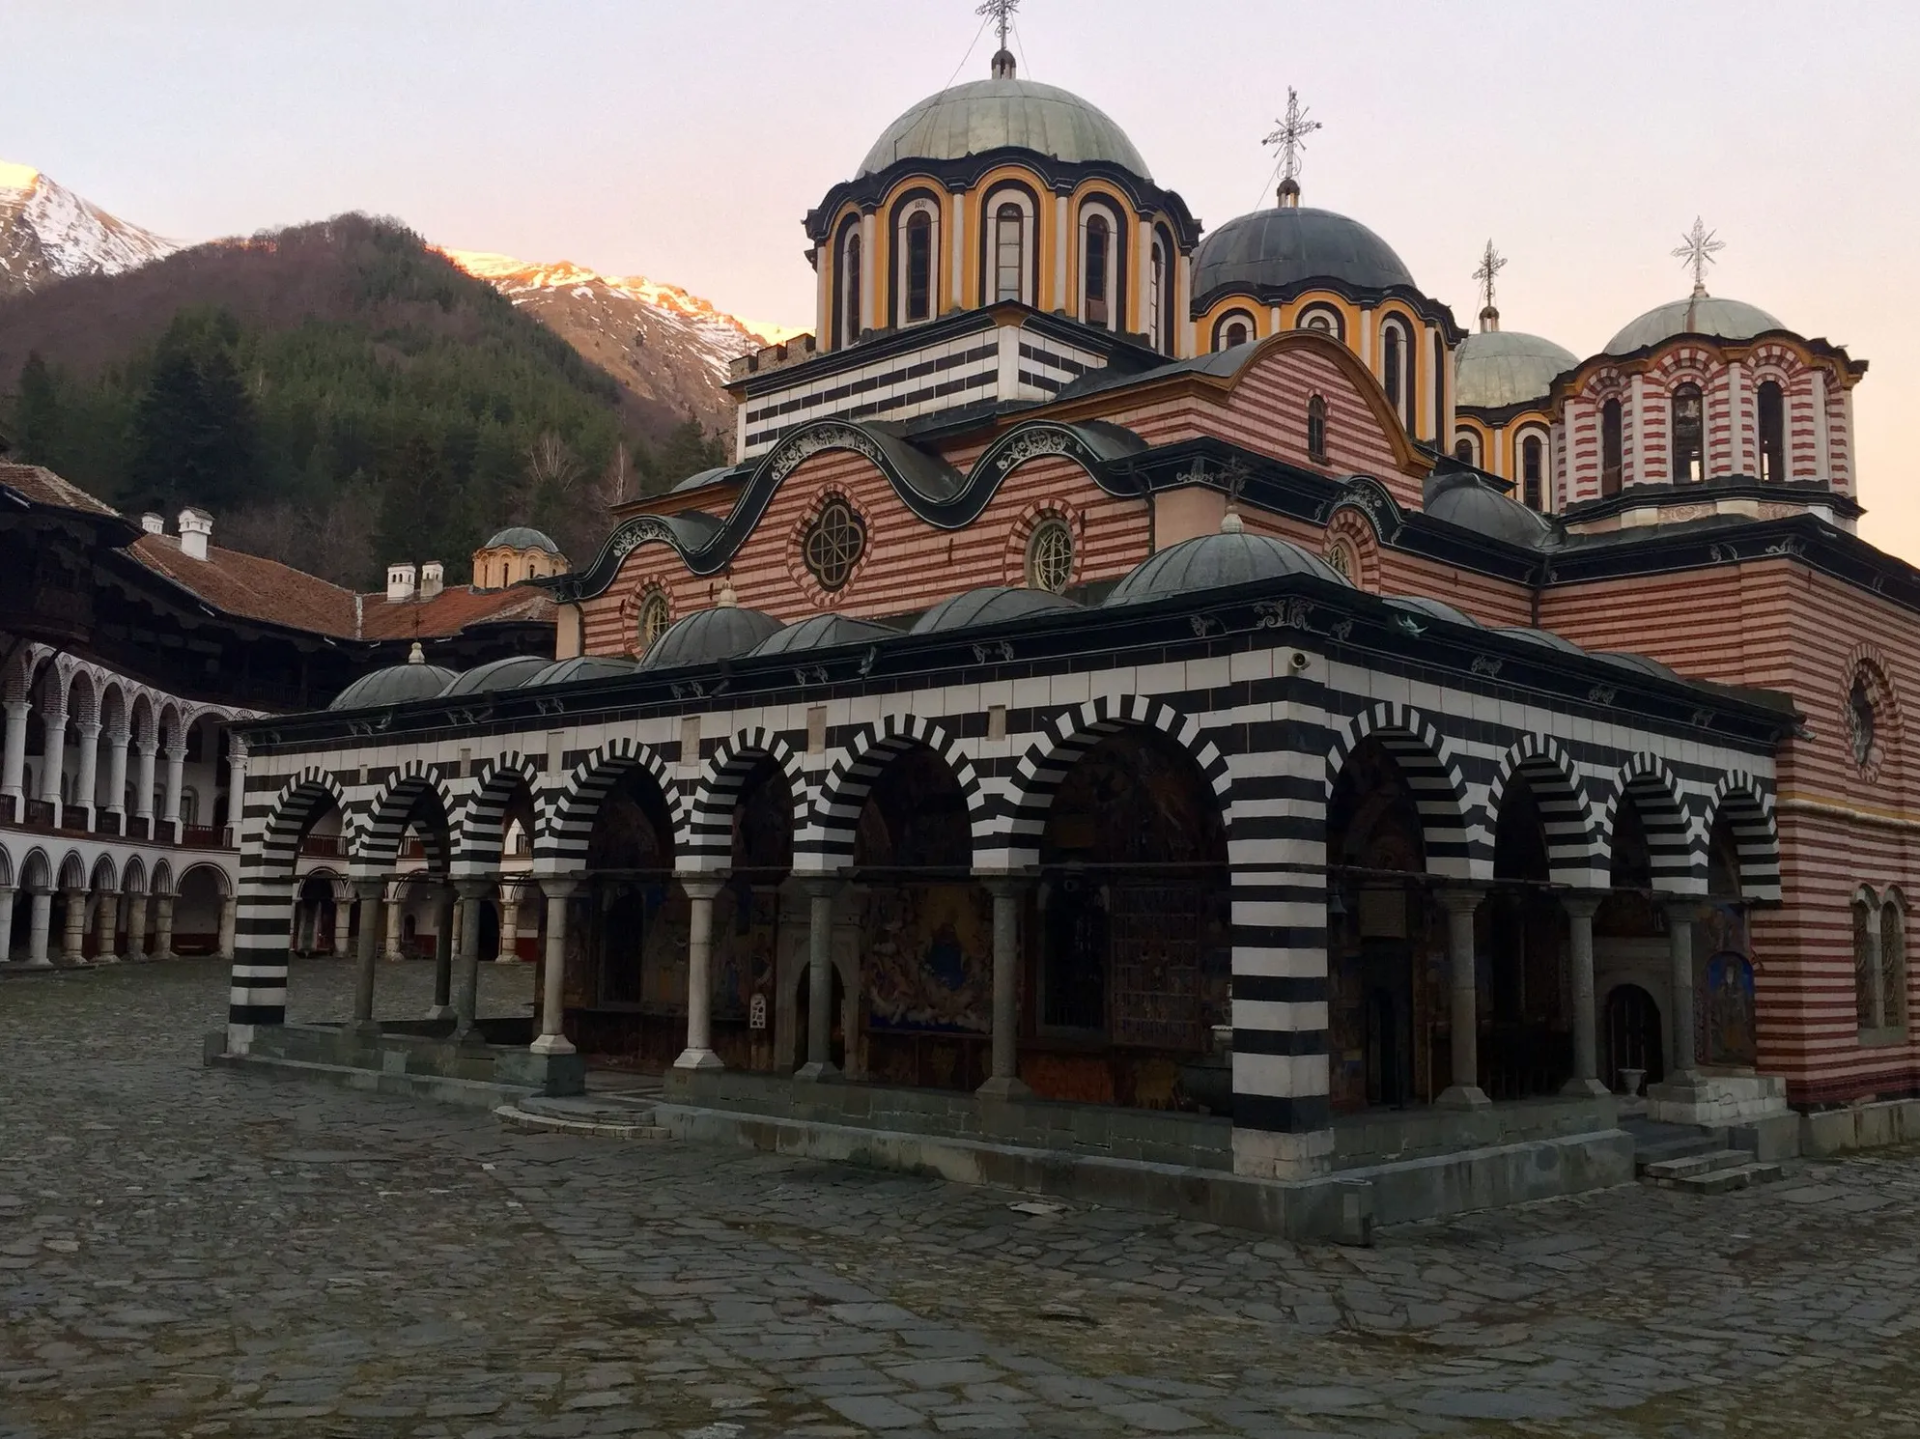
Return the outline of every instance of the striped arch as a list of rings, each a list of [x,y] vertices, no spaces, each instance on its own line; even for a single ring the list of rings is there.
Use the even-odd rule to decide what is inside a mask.
[[[1506,788],[1515,774],[1522,776],[1531,788],[1540,808],[1551,876],[1554,882],[1591,892],[1608,888],[1608,867],[1597,820],[1585,783],[1559,743],[1549,736],[1527,734],[1502,757],[1488,794],[1485,830],[1490,839],[1497,831]]]
[[[1157,699],[1139,695],[1106,695],[1058,714],[1020,761],[1013,776],[993,867],[1020,869],[1036,867],[1047,816],[1059,786],[1074,765],[1100,741],[1129,727],[1150,728],[1167,736],[1196,762],[1215,796],[1231,844],[1232,795],[1227,759],[1195,720]]]
[[[1686,807],[1679,784],[1664,760],[1645,751],[1632,755],[1619,771],[1604,816],[1607,862],[1611,871],[1616,818],[1623,796],[1632,795],[1647,836],[1654,888],[1663,892],[1691,895],[1706,893],[1704,841]]]
[[[607,742],[573,768],[561,793],[554,798],[539,817],[543,826],[535,838],[535,869],[548,875],[583,864],[591,832],[603,801],[621,779],[635,768],[646,771],[659,787],[672,825],[671,844],[676,863],[690,846],[686,808],[664,762],[653,748],[625,736]]]
[[[991,820],[982,786],[970,759],[942,726],[913,715],[893,715],[862,727],[822,781],[795,847],[795,869],[802,872],[831,873],[847,868],[852,859],[859,816],[875,781],[890,762],[916,745],[932,749],[946,763],[965,798],[976,865],[980,862],[983,840],[989,836]]]
[[[1745,771],[1725,774],[1715,786],[1704,829],[1710,839],[1716,825],[1724,818],[1734,834],[1739,858],[1741,895],[1747,899],[1778,902],[1781,898],[1779,843],[1771,790]]]
[[[246,1053],[255,1026],[284,1024],[288,969],[288,920],[300,840],[315,818],[331,806],[346,814],[344,791],[332,775],[317,767],[307,767],[286,782],[271,803],[258,830],[250,822],[244,826],[236,892],[234,947],[229,1006],[229,1052]],[[148,890],[155,896],[172,892],[172,874],[163,861],[155,867]]]
[[[704,767],[693,800],[689,825],[690,843],[681,867],[694,871],[727,869],[731,859],[734,807],[749,775],[762,759],[772,759],[786,775],[792,803],[792,831],[796,843],[806,827],[811,802],[799,754],[775,732],[758,727],[735,734],[723,741]]]
[[[1421,816],[1428,873],[1455,878],[1491,879],[1492,848],[1490,831],[1469,836],[1467,791],[1452,746],[1418,710],[1396,702],[1381,702],[1354,716],[1336,735],[1327,763],[1326,795],[1329,799],[1352,751],[1368,738],[1378,738],[1399,766]]]
[[[349,844],[355,871],[370,875],[396,867],[409,815],[420,798],[430,793],[438,799],[448,824],[449,844],[459,806],[440,775],[438,766],[411,759],[377,793]],[[429,831],[422,831],[421,837],[426,846],[428,868],[445,871],[451,855],[438,852],[438,837]]]
[[[295,865],[299,842],[307,828],[330,805],[341,812],[344,827],[348,817],[345,792],[331,774],[316,767],[307,767],[290,779],[273,799],[260,835],[246,834],[242,865],[243,874],[249,867],[290,877]],[[249,861],[246,853],[257,849],[258,853]]]
[[[517,789],[524,786],[533,803],[535,833],[539,831],[542,807],[539,785],[540,770],[534,761],[517,752],[507,752],[485,763],[476,777],[474,786],[451,829],[454,852],[452,871],[456,874],[477,874],[497,869],[501,861],[506,811]]]

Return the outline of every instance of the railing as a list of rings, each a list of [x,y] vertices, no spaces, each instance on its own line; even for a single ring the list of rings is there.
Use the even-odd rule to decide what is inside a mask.
[[[300,841],[299,852],[305,856],[332,858],[343,858],[346,854],[341,836],[330,836],[308,835]]]
[[[416,839],[410,839],[403,842],[400,852],[400,857],[410,859],[423,859],[427,856],[423,841]]]
[[[25,801],[23,822],[26,827],[52,829],[55,825],[55,804],[50,801],[29,799]]]
[[[219,828],[208,826],[196,826],[190,825],[183,828],[181,842],[183,846],[191,848],[222,848],[222,833]]]
[[[132,839],[147,840],[152,837],[153,822],[151,817],[135,815],[128,818],[125,833],[126,837]]]
[[[124,816],[104,809],[98,809],[93,816],[93,833],[113,836],[118,836],[123,833]]]

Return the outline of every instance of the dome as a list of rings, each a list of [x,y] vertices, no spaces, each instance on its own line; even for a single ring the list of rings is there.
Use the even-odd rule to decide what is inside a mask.
[[[539,530],[524,526],[512,526],[496,532],[482,548],[509,547],[517,550],[538,549],[556,555],[562,553],[555,541]]]
[[[1730,340],[1744,340],[1769,330],[1785,328],[1778,319],[1757,307],[1738,301],[1701,294],[1659,306],[1640,316],[1617,333],[1605,348],[1605,354],[1624,355],[1680,334],[1702,334]]]
[[[733,465],[722,465],[703,470],[684,478],[672,485],[670,493],[677,493],[698,489],[715,482],[731,473]]]
[[[1422,615],[1465,627],[1478,629],[1483,627],[1474,619],[1455,607],[1425,596],[1392,596],[1385,599],[1389,606],[1409,613]]]
[[[1296,286],[1310,279],[1327,279],[1357,290],[1381,290],[1394,286],[1415,287],[1411,273],[1390,246],[1365,225],[1335,212],[1291,205],[1266,208],[1232,219],[1204,239],[1195,253],[1192,292],[1198,300],[1228,285],[1260,291]]]
[[[757,646],[752,652],[755,657],[798,653],[811,650],[866,643],[897,637],[899,631],[871,622],[830,613],[815,616],[780,629]]]
[[[920,101],[888,126],[861,163],[858,176],[876,173],[904,159],[952,160],[1005,147],[1019,147],[1070,163],[1111,163],[1143,179],[1151,179],[1144,161],[1120,127],[1102,111],[1068,91],[1008,75],[954,86]]]
[[[1082,608],[1076,602],[1049,591],[1010,587],[982,587],[957,595],[927,610],[913,625],[910,633],[920,635],[937,633],[1016,620],[1047,612]]]
[[[1110,606],[1141,602],[1167,596],[1279,578],[1303,575],[1345,586],[1346,582],[1330,566],[1288,541],[1242,531],[1227,530],[1176,543],[1146,559],[1119,582],[1103,603]]]
[[[724,602],[710,608],[698,610],[675,622],[658,637],[638,664],[643,671],[707,664],[748,653],[783,627],[782,622],[772,615]]]
[[[447,668],[425,663],[417,642],[409,662],[383,668],[361,677],[340,693],[328,706],[328,710],[350,710],[371,708],[437,697],[456,676],[456,672]]]
[[[1565,653],[1581,655],[1586,653],[1581,647],[1555,633],[1534,627],[1499,627],[1494,632],[1518,640]]]
[[[442,690],[442,697],[455,697],[515,688],[526,682],[534,675],[553,664],[548,658],[537,656],[512,656],[484,664],[459,675]]]
[[[1424,504],[1425,513],[1431,517],[1517,545],[1536,547],[1551,531],[1550,523],[1527,506],[1485,485],[1470,475],[1445,477],[1452,482],[1433,486]]]
[[[1455,350],[1457,408],[1497,409],[1546,396],[1555,377],[1577,366],[1574,354],[1542,337],[1511,331],[1487,330],[1468,335]]]
[[[618,677],[632,673],[637,663],[629,658],[614,656],[578,656],[549,664],[523,681],[522,687],[526,688],[582,682]]]

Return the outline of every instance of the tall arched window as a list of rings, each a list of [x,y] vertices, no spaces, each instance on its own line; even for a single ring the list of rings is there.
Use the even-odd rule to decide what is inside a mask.
[[[1879,936],[1872,908],[1864,894],[1854,900],[1852,907],[1857,1029],[1864,1030],[1878,1029],[1878,1017],[1880,974]]]
[[[1083,283],[1082,317],[1085,323],[1100,328],[1110,328],[1112,314],[1113,250],[1113,228],[1108,218],[1099,212],[1090,212],[1085,224],[1082,267]]]
[[[1248,342],[1248,331],[1246,323],[1240,320],[1233,320],[1226,328],[1224,334],[1225,348],[1237,347]]]
[[[1325,399],[1316,393],[1310,397],[1307,408],[1306,423],[1306,444],[1309,457],[1324,463],[1328,459],[1327,442],[1327,413]]]
[[[1471,465],[1476,463],[1472,439],[1462,435],[1456,441],[1454,447],[1454,457],[1458,462]]]
[[[996,209],[994,224],[994,296],[996,301],[1019,301],[1023,298],[1025,217],[1019,205],[1009,202]]]
[[[1604,402],[1601,413],[1601,443],[1602,459],[1601,492],[1604,497],[1619,494],[1623,481],[1623,441],[1621,401],[1616,397]]]
[[[861,237],[856,223],[848,227],[842,243],[839,306],[839,346],[844,347],[854,342],[861,333],[862,266]]]
[[[934,236],[933,218],[927,209],[917,208],[907,217],[904,229],[903,268],[904,323],[909,324],[921,323],[931,318],[933,306]]]
[[[1521,472],[1523,501],[1528,507],[1539,513],[1543,508],[1544,468],[1544,443],[1538,434],[1530,434],[1523,439],[1521,447]]]
[[[1382,376],[1389,402],[1405,428],[1411,431],[1413,395],[1412,370],[1412,351],[1405,329],[1398,320],[1388,320],[1382,327]]]
[[[1216,352],[1250,342],[1255,336],[1253,317],[1247,311],[1235,309],[1220,317],[1214,324],[1211,347]]]
[[[1671,400],[1672,452],[1673,461],[1670,479],[1672,483],[1695,483],[1704,479],[1703,422],[1702,393],[1696,384],[1686,383],[1674,389]]]
[[[1342,320],[1338,312],[1326,305],[1312,305],[1300,312],[1295,321],[1296,328],[1311,330],[1330,335],[1337,339],[1344,340],[1344,328]]]
[[[1759,450],[1759,478],[1764,482],[1782,482],[1789,478],[1785,455],[1785,421],[1783,389],[1776,381],[1768,380],[1759,385],[1757,400],[1757,419]]]
[[[1151,348],[1164,353],[1168,350],[1171,327],[1166,310],[1171,288],[1169,263],[1166,249],[1156,233],[1151,246],[1149,281],[1147,301],[1148,313],[1148,335]]]
[[[1884,897],[1880,914],[1880,966],[1881,998],[1879,1018],[1882,1027],[1904,1031],[1907,1023],[1906,987],[1907,983],[1902,900],[1899,891],[1890,889]]]

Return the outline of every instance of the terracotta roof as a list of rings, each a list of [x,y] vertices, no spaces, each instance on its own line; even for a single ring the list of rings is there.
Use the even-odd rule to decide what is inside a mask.
[[[118,512],[100,500],[47,469],[36,466],[0,463],[0,484],[17,491],[35,503],[118,518]]]
[[[551,623],[555,617],[555,604],[550,590],[527,584],[519,584],[500,590],[477,591],[465,586],[446,587],[431,599],[389,603],[382,591],[365,596],[362,608],[363,638],[374,639],[447,636],[478,624],[514,621]]]

